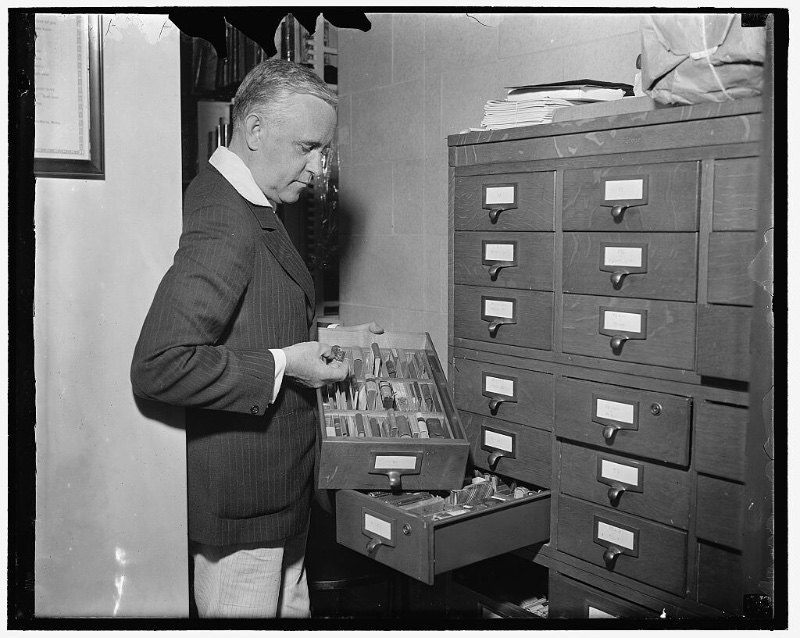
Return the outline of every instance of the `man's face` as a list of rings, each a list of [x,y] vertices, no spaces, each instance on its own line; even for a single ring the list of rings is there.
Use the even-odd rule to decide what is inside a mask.
[[[336,124],[336,110],[318,97],[305,94],[291,94],[283,105],[280,121],[276,123],[266,122],[259,130],[259,147],[253,158],[250,168],[256,182],[272,203],[292,203],[298,200],[303,189],[311,183],[314,177],[322,174],[322,159],[332,140]]]

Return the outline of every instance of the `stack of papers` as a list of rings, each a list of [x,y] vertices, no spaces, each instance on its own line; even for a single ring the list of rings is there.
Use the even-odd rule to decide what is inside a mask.
[[[484,117],[481,123],[483,128],[494,129],[500,129],[539,124],[551,123],[556,109],[566,107],[581,102],[571,100],[552,98],[544,98],[542,99],[518,100],[491,100],[486,103],[484,110]]]
[[[484,129],[500,129],[548,123],[553,122],[553,114],[557,109],[590,102],[618,100],[633,93],[631,85],[587,80],[548,84],[507,87],[507,100],[491,100],[486,103],[484,110],[484,117],[481,124]]]

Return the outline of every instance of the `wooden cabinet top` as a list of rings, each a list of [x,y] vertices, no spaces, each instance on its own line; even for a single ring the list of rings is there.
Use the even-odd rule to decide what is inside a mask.
[[[540,125],[535,125],[506,129],[468,132],[448,136],[448,146],[453,147],[576,134],[602,130],[646,126],[753,114],[761,112],[761,98],[749,98],[720,103],[710,102],[687,106],[664,106],[653,110]]]

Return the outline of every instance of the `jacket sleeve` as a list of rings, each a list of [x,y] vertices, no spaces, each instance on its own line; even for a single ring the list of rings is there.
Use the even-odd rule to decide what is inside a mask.
[[[263,415],[273,394],[275,370],[273,355],[267,350],[234,349],[218,344],[223,337],[252,276],[254,248],[253,232],[235,211],[219,206],[198,209],[185,216],[183,231],[173,264],[160,283],[135,348],[131,369],[131,380],[136,396],[185,407],[197,407]]]

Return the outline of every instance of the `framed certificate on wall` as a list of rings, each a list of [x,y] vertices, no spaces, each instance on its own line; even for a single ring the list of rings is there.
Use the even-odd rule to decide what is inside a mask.
[[[104,179],[103,99],[102,92],[102,49],[101,16],[86,14],[56,14],[36,13],[35,18],[36,37],[34,66],[35,86],[35,125],[34,170],[36,176],[89,179]]]

